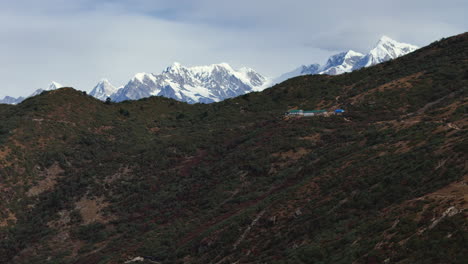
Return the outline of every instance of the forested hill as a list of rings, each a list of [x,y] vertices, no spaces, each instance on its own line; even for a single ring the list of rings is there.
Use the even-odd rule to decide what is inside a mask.
[[[218,103],[190,105],[161,97],[107,104],[71,88],[63,88],[30,98],[15,106],[0,104],[0,263],[123,263],[132,259],[152,263],[465,263],[467,254],[467,151],[468,33],[438,41],[398,59],[338,76],[311,75],[294,78],[259,93],[252,93]],[[284,112],[290,109],[331,109],[344,108],[346,114],[327,117],[284,118]]]

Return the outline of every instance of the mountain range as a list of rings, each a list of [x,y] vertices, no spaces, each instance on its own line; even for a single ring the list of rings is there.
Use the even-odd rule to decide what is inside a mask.
[[[317,74],[337,75],[370,66],[396,58],[416,50],[417,46],[398,42],[388,37],[382,36],[370,53],[364,54],[351,50],[331,56],[323,66],[317,64],[303,65],[292,71],[272,79],[264,76],[252,69],[248,68],[234,69],[227,63],[216,64],[205,66],[185,67],[179,63],[175,63],[158,74],[152,73],[138,73],[124,86],[118,88],[114,86],[106,79],[101,80],[90,92],[92,96],[100,100],[105,100],[109,97],[116,102],[128,100],[136,100],[152,96],[161,96],[189,103],[213,103],[255,91],[260,91],[272,85],[300,75]],[[15,98],[8,96],[0,100],[0,103],[17,104],[26,98],[22,97]],[[46,90],[56,89],[63,86],[54,82]],[[37,89],[29,98],[45,90]]]
[[[39,263],[84,264],[150,264],[260,263],[409,264],[465,264],[468,253],[468,169],[466,165],[468,144],[468,33],[438,41],[384,64],[334,76],[315,74],[293,78],[265,90],[210,104],[189,104],[159,96],[108,104],[72,88],[63,88],[33,96],[18,105],[0,104],[0,263],[22,264]],[[290,109],[323,109],[333,113],[335,109],[345,109],[344,114],[295,118],[283,114]]]
[[[386,36],[382,36],[375,46],[366,54],[362,54],[358,52],[351,50],[334,55],[329,58],[322,67],[318,64],[304,65],[290,72],[284,74],[273,80],[272,83],[279,83],[293,77],[310,74],[318,74],[337,75],[371,66],[403,56],[418,49],[418,47],[414,45],[398,42]]]
[[[26,97],[21,97],[23,96],[17,97],[6,96],[2,99],[0,99],[0,104],[16,104],[21,103],[24,99],[38,95],[45,91],[48,91],[58,89],[64,87],[64,86],[59,83],[52,81],[47,88],[44,89],[40,88],[34,91],[33,93]]]
[[[254,91],[261,90],[267,83],[267,78],[249,68],[243,68],[236,70],[226,63],[216,64],[207,66],[185,67],[178,63],[174,63],[173,65],[165,69],[161,74],[143,73],[136,74],[123,88],[119,89],[110,96],[113,101],[135,100],[151,96],[161,96],[190,103],[209,103],[221,101],[225,99],[234,97]],[[98,90],[94,89],[89,93],[92,95],[98,94]]]

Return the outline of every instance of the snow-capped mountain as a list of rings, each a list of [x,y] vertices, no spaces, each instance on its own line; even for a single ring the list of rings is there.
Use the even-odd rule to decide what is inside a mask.
[[[293,71],[282,75],[275,79],[273,83],[279,83],[290,78],[302,75],[311,74],[321,74],[336,75],[356,70],[365,67],[367,67],[393,59],[400,57],[416,50],[418,47],[410,44],[402,43],[396,41],[386,36],[383,35],[372,50],[366,55],[351,50],[331,56],[323,66],[319,66],[318,64],[313,64],[309,66],[302,66]],[[309,68],[310,66],[312,70],[302,70]]]
[[[137,73],[125,86],[118,88],[114,87],[108,80],[104,79],[93,88],[89,95],[101,100],[105,100],[109,97],[114,101],[135,100],[151,96],[162,96],[190,103],[213,103],[255,91],[260,91],[275,83],[279,83],[293,77],[309,74],[323,74],[336,75],[370,66],[405,55],[417,49],[414,45],[397,42],[388,37],[383,36],[371,51],[365,55],[351,50],[331,56],[323,66],[316,64],[304,65],[275,79],[268,79],[250,68],[233,69],[228,63],[215,64],[204,66],[186,67],[176,62],[159,74],[149,73]],[[47,89],[38,89],[28,97],[34,96],[41,93],[45,90],[53,90],[63,87],[60,83],[52,82]],[[25,97],[7,97],[0,99],[0,103],[15,104],[20,103]]]
[[[162,96],[190,103],[210,103],[241,95],[249,92],[261,90],[267,82],[266,78],[253,70],[248,68],[243,68],[236,70],[226,63],[216,64],[207,66],[185,67],[178,63],[175,63],[171,66],[166,68],[161,74],[141,73],[136,74],[126,85],[111,96],[113,101],[134,100],[151,96]]]
[[[294,70],[290,72],[288,72],[274,79],[273,78],[272,84],[279,83],[280,83],[288,79],[298,76],[312,74],[317,74],[320,68],[320,64],[312,64],[307,66],[303,65]]]
[[[360,60],[366,55],[350,50],[349,51],[340,53],[330,57],[327,62],[319,71],[320,74],[336,75],[341,74],[345,72],[349,72],[353,70],[355,65],[360,62]]]
[[[19,97],[15,98],[13,97],[7,96],[2,99],[0,99],[0,104],[17,104],[21,103],[24,99],[38,95],[45,91],[53,90],[64,87],[62,85],[54,81],[53,81],[49,84],[48,88],[44,89],[41,88],[34,91],[33,93],[26,97]]]
[[[54,90],[64,87],[63,85],[54,81],[52,81],[48,88],[44,90],[51,91],[49,90]]]
[[[105,100],[112,95],[119,89],[115,87],[106,79],[102,79],[92,90],[89,94],[94,97],[100,100]]]
[[[14,97],[6,96],[2,99],[0,99],[0,104],[17,104],[24,100],[25,99],[24,97],[20,97],[16,98]]]
[[[366,67],[370,66],[393,59],[405,55],[418,49],[418,47],[414,45],[403,43],[398,42],[384,35],[378,42],[374,48],[363,58],[361,60],[358,64],[356,64],[355,68],[359,68]]]
[[[30,97],[35,96],[39,94],[40,94],[45,91],[49,91],[57,89],[64,87],[64,86],[54,81],[53,81],[49,84],[48,88],[44,89],[38,89],[26,98]]]

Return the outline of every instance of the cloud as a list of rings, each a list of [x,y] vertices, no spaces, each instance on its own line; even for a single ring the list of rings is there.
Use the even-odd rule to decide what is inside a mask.
[[[375,0],[342,1],[266,0],[248,1],[194,0],[41,0],[16,0],[9,3],[0,3],[0,77],[3,86],[0,90],[0,95],[25,95],[37,88],[46,86],[52,80],[84,90],[90,90],[101,77],[107,77],[116,85],[123,85],[137,72],[159,72],[175,61],[188,65],[197,65],[227,62],[236,67],[249,66],[267,75],[276,76],[302,64],[322,62],[333,53],[349,49],[365,52],[384,34],[403,42],[419,45],[425,45],[439,38],[461,33],[468,25],[463,13],[468,6],[464,1],[405,1],[397,0],[392,2]]]

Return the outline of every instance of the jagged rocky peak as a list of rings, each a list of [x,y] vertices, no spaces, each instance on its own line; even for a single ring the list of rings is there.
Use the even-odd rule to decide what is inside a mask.
[[[259,87],[263,87],[268,81],[268,78],[265,77],[260,74],[251,68],[246,67],[242,67],[244,68],[239,69],[239,73],[244,76],[245,79],[255,88]]]
[[[167,73],[180,74],[182,72],[187,72],[188,70],[188,68],[184,66],[180,63],[178,62],[174,62],[171,66],[167,67],[162,73],[162,74]]]
[[[356,67],[366,67],[370,66],[386,61],[400,57],[414,51],[419,48],[417,46],[409,44],[396,41],[386,36],[382,36],[379,40],[375,46],[362,60]]]
[[[375,46],[375,48],[381,47],[385,47],[388,49],[400,50],[404,51],[409,52],[413,51],[418,48],[417,46],[410,44],[399,42],[385,35],[381,37]]]
[[[47,88],[44,89],[40,88],[34,91],[33,93],[26,97],[21,96],[16,98],[15,97],[7,96],[2,99],[0,99],[0,104],[17,104],[21,103],[24,99],[38,95],[45,91],[48,91],[58,89],[64,87],[64,86],[57,82],[53,81],[52,81]]]
[[[230,64],[223,62],[224,63],[214,64],[212,66],[214,71],[219,71],[234,72],[238,72],[232,68]]]
[[[35,91],[30,95],[27,97],[30,97],[38,95],[45,91],[49,91],[58,89],[64,87],[64,86],[57,82],[53,81],[52,81],[46,89],[41,89],[43,88],[38,89]]]
[[[348,50],[350,51],[340,53],[332,56],[329,58],[325,66],[324,67],[330,66],[334,66],[342,64],[348,62],[352,59],[359,58],[361,58],[365,55],[358,52],[352,51],[354,50]]]
[[[236,71],[227,63],[220,63],[218,64],[213,64],[205,66],[196,66],[188,68],[195,76],[201,76],[205,77],[213,74],[222,73],[232,73]]]
[[[293,77],[309,74],[324,74],[335,75],[370,66],[405,55],[417,49],[414,45],[398,42],[386,36],[382,36],[372,50],[366,55],[350,50],[331,56],[322,67],[318,64],[303,65],[274,79],[267,78],[250,68],[235,69],[227,63],[214,64],[203,66],[186,67],[176,61],[159,74],[151,73],[137,73],[124,87],[116,88],[106,79],[101,80],[89,94],[99,99],[104,100],[109,97],[116,101],[135,100],[151,96],[163,96],[191,103],[201,102],[206,103],[219,101],[254,91],[260,91],[275,83],[279,83]],[[38,89],[31,96],[39,94],[46,90],[54,90],[63,86],[56,82],[52,82],[47,89]],[[24,98],[4,98],[1,102],[20,102]]]
[[[141,72],[143,73],[138,73],[134,75],[130,82],[140,82],[142,83],[146,81],[154,81],[155,79],[153,74],[149,73]]]
[[[106,79],[101,79],[101,81],[94,87],[90,93],[90,95],[96,98],[101,100],[105,100],[117,91],[118,89],[114,86]]]
[[[418,49],[418,47],[414,45],[399,42],[392,39],[386,36],[382,36],[375,46],[369,53],[369,54],[376,55],[380,57],[384,57],[388,55],[392,58],[396,58],[404,55],[417,49]]]
[[[358,52],[351,50],[339,53],[330,57],[326,62],[324,66],[315,68],[308,70],[306,66],[302,66],[275,79],[274,78],[274,83],[278,83],[293,77],[308,74],[321,74],[336,75],[366,67],[372,66],[407,54],[414,51],[419,48],[417,46],[396,41],[386,36],[382,36],[371,51],[365,55]],[[319,64],[311,64],[315,66]]]
[[[105,79],[102,79],[100,83],[107,87],[114,87],[110,82],[109,80],[104,78]]]
[[[53,90],[58,89],[64,87],[63,85],[57,82],[53,81],[52,81],[46,90]]]
[[[9,96],[6,96],[2,99],[0,99],[0,104],[17,104],[24,100],[24,97],[19,97],[17,98]]]
[[[194,78],[192,70],[192,68],[188,68],[177,62],[174,62],[171,66],[167,67],[161,74],[157,75],[158,74],[153,74],[157,79],[159,75],[160,77],[164,76],[167,78],[174,78],[179,80],[180,81],[186,81],[190,82],[191,79]]]
[[[168,68],[168,69],[172,69],[175,70],[179,69],[183,67],[181,64],[182,63],[176,62],[175,62],[169,67]]]
[[[365,56],[358,52],[352,50],[348,50],[350,51],[340,53],[330,57],[324,67],[321,69],[320,74],[326,74],[335,75],[351,71],[356,63],[357,63]]]
[[[215,102],[247,93],[260,88],[267,82],[267,78],[249,68],[244,68],[236,70],[226,63],[222,63],[203,66],[186,67],[176,62],[158,74],[138,73],[133,79],[129,81],[125,87],[119,90],[111,96],[113,100],[117,101],[138,99],[150,96],[163,96],[190,103],[195,103],[199,102],[206,103]]]
[[[313,74],[317,73],[320,68],[320,64],[311,64],[307,66],[306,65],[302,65],[301,68],[301,73],[304,74]]]

